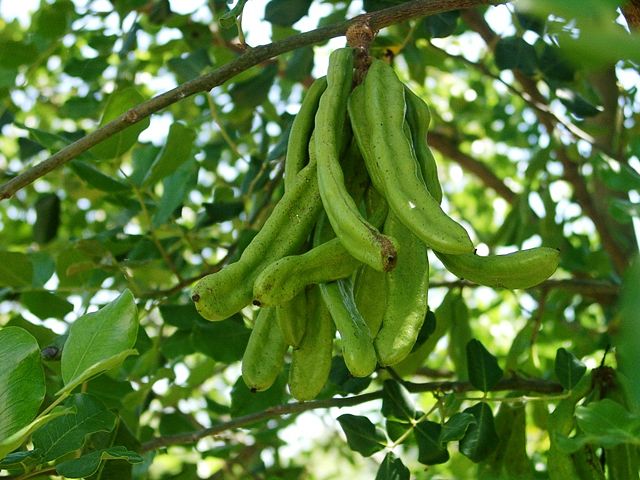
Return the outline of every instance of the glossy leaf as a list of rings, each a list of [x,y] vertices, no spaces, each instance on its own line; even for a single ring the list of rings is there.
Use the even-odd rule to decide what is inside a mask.
[[[469,380],[472,385],[484,392],[488,392],[494,386],[499,382],[503,375],[503,371],[499,366],[496,358],[489,352],[485,348],[480,341],[476,339],[471,339],[466,347],[467,357],[467,361]]]
[[[0,440],[9,437],[30,423],[36,415],[45,396],[45,381],[38,343],[34,337],[26,331],[18,327],[5,327],[0,330],[0,365],[4,366],[0,371],[0,433]]]
[[[140,455],[125,448],[126,447],[117,446],[92,452],[78,458],[66,461],[61,463],[56,466],[56,472],[66,478],[82,478],[90,476],[97,472],[102,462],[110,460],[124,460],[133,464],[140,463],[144,460]]]
[[[423,464],[430,465],[444,463],[449,460],[449,454],[446,447],[443,447],[440,441],[440,437],[442,430],[441,424],[426,420],[417,424],[414,429],[415,436],[418,446],[418,461]]]
[[[555,372],[558,379],[563,388],[570,390],[574,387],[586,372],[586,366],[570,352],[563,348],[559,348],[556,353],[555,366]]]
[[[66,385],[73,383],[79,378],[91,367],[131,348],[135,343],[138,327],[137,310],[133,296],[129,290],[125,290],[119,297],[98,311],[84,315],[76,320],[71,326],[62,357],[62,376]]]
[[[476,420],[476,424],[471,424],[466,433],[459,444],[459,451],[475,462],[480,462],[493,452],[497,445],[498,439],[494,424],[494,420],[492,411],[488,404],[481,402],[473,406],[464,410],[464,412],[472,414]]]
[[[60,395],[70,393],[77,387],[86,381],[99,374],[117,367],[121,365],[127,357],[138,354],[137,349],[127,349],[112,356],[99,361],[93,364],[85,370],[81,372],[56,393],[56,395]],[[64,359],[65,348],[63,351],[62,359]]]
[[[393,380],[385,380],[383,384],[383,396],[382,413],[385,417],[408,421],[413,419],[415,414],[413,403],[408,391],[400,384]]]
[[[50,422],[45,426],[34,433],[33,438],[34,447],[38,450],[45,461],[52,461],[68,453],[81,448],[84,444],[87,436],[96,432],[103,431],[109,432],[115,427],[116,415],[108,410],[100,401],[90,395],[82,394],[76,394],[66,403],[69,407],[74,408],[75,413],[58,418]]]
[[[343,414],[337,418],[346,436],[348,445],[352,450],[357,452],[366,457],[370,456],[374,453],[384,448],[386,444],[386,438],[367,417],[348,414]]]
[[[107,139],[91,148],[89,151],[93,156],[99,159],[109,159],[117,157],[127,152],[137,141],[138,135],[149,126],[150,121],[148,117],[140,121],[115,134]],[[99,126],[103,126],[126,112],[131,108],[143,102],[146,98],[133,87],[126,87],[115,91],[110,95],[105,107]]]
[[[464,412],[458,412],[451,416],[444,424],[441,431],[439,441],[440,439],[441,444],[445,444],[450,441],[454,441],[462,439],[471,425],[477,423],[475,416],[473,414]]]
[[[385,457],[379,468],[375,478],[375,480],[410,480],[410,471],[403,463],[401,459],[396,457],[391,451]]]

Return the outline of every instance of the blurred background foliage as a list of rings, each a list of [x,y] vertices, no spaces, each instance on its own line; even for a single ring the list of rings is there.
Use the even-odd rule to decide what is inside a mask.
[[[344,412],[365,415],[380,427],[386,414],[377,400],[351,409],[330,409],[279,417],[180,446],[147,449],[140,447],[154,438],[195,431],[290,401],[284,377],[265,393],[251,396],[239,377],[239,364],[252,320],[251,308],[222,323],[209,323],[199,317],[188,298],[191,283],[237,258],[283,194],[282,177],[288,131],[305,89],[325,71],[329,51],[345,42],[343,38],[297,49],[241,73],[209,93],[191,96],[100,144],[0,204],[0,326],[19,326],[33,335],[41,349],[62,347],[69,326],[81,315],[107,303],[128,287],[137,301],[140,326],[134,346],[141,355],[128,358],[121,367],[87,382],[83,390],[118,418],[111,428],[92,429],[72,451],[90,452],[106,444],[140,452],[144,461],[132,466],[117,455],[91,478],[373,478],[381,465],[402,470],[383,451],[366,458],[343,442]],[[371,55],[392,59],[401,78],[432,107],[429,141],[438,161],[448,211],[464,222],[482,254],[540,245],[561,248],[562,261],[553,281],[526,292],[495,291],[456,281],[433,259],[429,305],[438,321],[450,325],[427,359],[419,348],[397,371],[406,381],[467,380],[465,346],[471,338],[479,339],[508,374],[556,382],[556,349],[564,347],[591,368],[618,365],[611,348],[623,273],[638,248],[634,229],[640,210],[639,37],[628,32],[638,28],[638,5],[614,0],[522,1],[516,3],[443,13],[383,28],[372,45]],[[181,2],[165,0],[41,1],[24,22],[7,14],[0,22],[0,181],[6,181],[142,101],[232,61],[249,47],[404,2],[393,0],[260,0]],[[499,436],[517,423],[527,439],[517,450],[525,478],[546,478],[547,422],[555,401],[481,402],[492,407]],[[417,478],[514,478],[516,461],[485,454],[477,466],[461,442],[445,463],[424,457],[418,433],[393,450]],[[361,381],[349,378],[338,356],[322,398],[380,390],[387,371]],[[412,402],[435,422],[473,405],[461,394],[411,394]],[[61,386],[60,364],[43,352],[48,405]],[[12,469],[16,476],[43,462]]]

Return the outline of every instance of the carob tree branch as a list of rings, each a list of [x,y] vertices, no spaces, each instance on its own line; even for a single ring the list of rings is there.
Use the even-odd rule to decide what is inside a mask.
[[[480,6],[507,3],[508,0],[415,0],[382,10],[357,16],[344,22],[292,36],[283,40],[249,49],[234,60],[213,71],[178,86],[130,109],[115,119],[57,152],[47,159],[27,170],[0,186],[0,200],[12,197],[16,192],[122,130],[177,102],[195,94],[207,91],[224,83],[238,74],[271,58],[302,47],[326,41],[332,38],[345,35],[348,28],[354,24],[366,23],[373,31],[414,18],[455,10],[466,9]]]
[[[383,390],[342,398],[333,398],[303,402],[293,402],[272,407],[265,410],[236,418],[205,429],[188,433],[164,436],[155,438],[142,445],[141,451],[145,452],[168,446],[194,443],[203,438],[214,436],[226,431],[249,426],[260,421],[285,415],[296,415],[306,411],[336,407],[340,408],[357,405],[382,398]],[[499,381],[490,391],[513,391],[534,392],[544,394],[556,394],[562,392],[562,386],[555,382],[537,379],[527,379],[517,376],[513,376]],[[402,382],[410,393],[438,392],[450,392],[459,393],[478,390],[470,382],[462,381],[438,381],[421,383]]]

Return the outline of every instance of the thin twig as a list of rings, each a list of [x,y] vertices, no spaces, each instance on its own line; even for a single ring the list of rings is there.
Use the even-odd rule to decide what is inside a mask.
[[[296,402],[275,406],[262,411],[236,418],[205,429],[193,432],[154,438],[142,445],[141,451],[145,452],[168,446],[194,443],[203,438],[214,436],[226,431],[249,426],[260,421],[284,415],[296,415],[306,411],[336,407],[339,408],[357,405],[382,398],[383,390],[342,398],[334,398],[304,402]],[[537,379],[528,379],[515,376],[499,381],[490,391],[502,391],[509,390],[550,394],[556,394],[562,392],[562,386],[555,382]],[[410,393],[438,392],[452,392],[457,393],[477,390],[470,382],[456,381],[425,382],[424,383],[402,382]]]
[[[0,200],[12,197],[16,192],[115,134],[165,108],[196,93],[208,91],[232,78],[236,75],[264,61],[295,49],[322,42],[332,38],[345,35],[349,26],[362,22],[368,23],[372,29],[376,30],[414,18],[450,11],[488,5],[507,3],[508,0],[415,0],[375,12],[357,16],[348,21],[299,34],[277,42],[249,49],[234,60],[208,74],[203,75],[155,97],[132,108],[115,119],[82,138],[72,143],[40,163],[18,175],[0,187]]]

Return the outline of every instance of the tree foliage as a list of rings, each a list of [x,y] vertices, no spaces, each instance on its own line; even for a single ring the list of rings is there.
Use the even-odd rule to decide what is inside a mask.
[[[253,0],[193,2],[192,11],[168,0],[42,1],[28,21],[0,18],[0,262],[0,477],[131,478],[435,478],[636,478],[640,469],[640,319],[640,263],[634,225],[640,215],[640,34],[640,4],[615,0],[522,1],[491,6],[480,0],[414,1]],[[353,379],[336,349],[328,384],[315,401],[295,402],[288,392],[286,369],[266,392],[252,393],[240,377],[240,362],[258,309],[249,306],[221,323],[200,318],[189,296],[192,283],[238,259],[283,194],[283,174],[289,130],[302,96],[315,77],[325,74],[328,51],[343,43],[345,21],[364,11],[382,26],[370,47],[371,56],[387,58],[407,85],[430,104],[432,117],[428,140],[436,156],[448,212],[463,220],[481,254],[540,245],[561,249],[561,265],[552,279],[525,291],[494,290],[454,278],[432,257],[429,314],[412,354],[397,366],[377,369],[370,377]],[[250,45],[259,28],[279,47],[276,53]],[[40,171],[41,162],[63,150],[55,169]],[[314,37],[299,35],[318,26]]]

